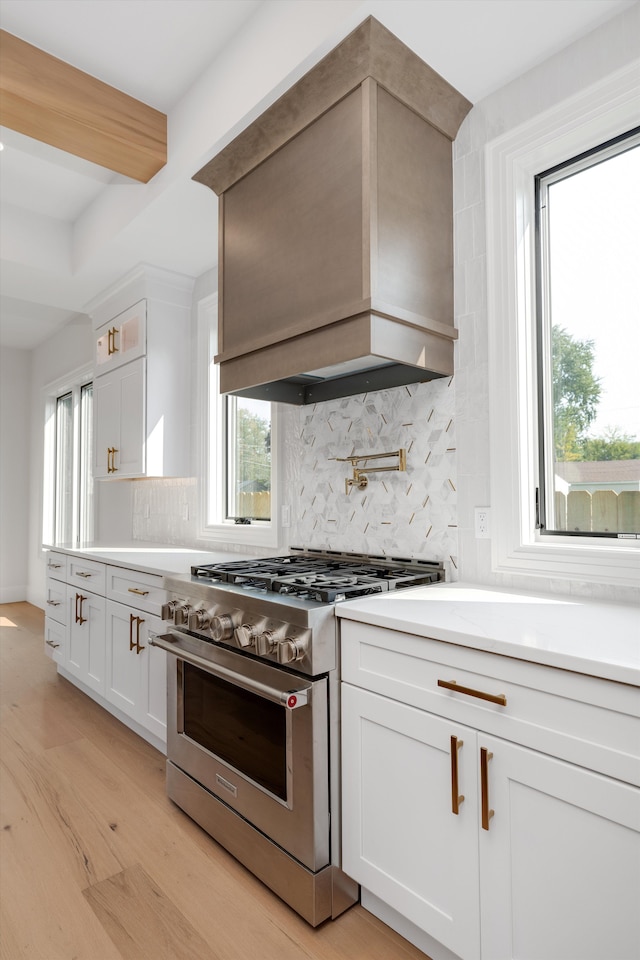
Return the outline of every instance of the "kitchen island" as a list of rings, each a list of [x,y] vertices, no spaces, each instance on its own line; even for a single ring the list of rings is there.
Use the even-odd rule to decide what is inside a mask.
[[[510,960],[515,957],[539,960],[635,960],[640,942],[640,923],[636,906],[640,893],[640,608],[459,583],[419,587],[339,605],[342,651],[343,869],[362,884],[362,904],[436,960]]]

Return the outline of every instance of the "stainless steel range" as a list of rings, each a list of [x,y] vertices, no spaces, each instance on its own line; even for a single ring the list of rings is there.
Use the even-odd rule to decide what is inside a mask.
[[[149,641],[173,656],[168,657],[168,735],[167,790],[171,799],[312,925],[337,916],[358,899],[358,886],[340,870],[339,644],[335,603],[348,599],[445,579],[442,563],[295,549],[287,556],[192,567],[191,577],[165,578],[170,597],[162,617],[172,623],[167,633]]]

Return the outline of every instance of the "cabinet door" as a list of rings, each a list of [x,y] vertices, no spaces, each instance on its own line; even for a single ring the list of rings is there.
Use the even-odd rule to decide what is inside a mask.
[[[105,598],[69,586],[67,590],[67,608],[69,625],[68,634],[68,641],[65,665],[70,672],[96,692],[103,693],[105,688]]]
[[[491,960],[552,960],[638,960],[640,944],[640,789],[518,746],[478,734],[479,745],[493,754],[487,765],[488,806],[496,812],[480,832],[482,956]]]
[[[108,700],[128,716],[135,720],[162,740],[166,742],[166,654],[149,644],[149,634],[162,632],[162,621],[144,612],[113,601],[107,601],[107,670],[106,693]]]
[[[145,358],[141,358],[96,378],[94,384],[94,428],[95,432],[94,477],[123,477],[144,475],[145,423]]]
[[[96,374],[99,375],[145,354],[146,338],[146,301],[142,300],[107,323],[100,326],[95,332],[95,354]]]
[[[465,960],[477,960],[480,954],[476,734],[473,730],[347,684],[342,684],[343,790],[343,869],[363,886]],[[457,763],[459,810],[454,814],[452,782]],[[451,736],[457,737],[457,747],[452,745]]]

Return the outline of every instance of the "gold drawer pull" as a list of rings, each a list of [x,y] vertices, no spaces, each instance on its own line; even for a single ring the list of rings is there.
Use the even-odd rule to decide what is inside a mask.
[[[451,780],[452,802],[452,813],[458,816],[460,804],[465,800],[464,795],[458,793],[459,788],[458,777],[458,751],[463,745],[463,741],[452,735],[450,739],[451,749]]]
[[[79,577],[85,578],[89,578],[93,576],[93,574],[89,572],[84,572],[80,571],[75,574]]]
[[[150,591],[141,590],[137,588],[128,588],[128,592],[142,596],[146,596],[148,595]]]
[[[440,687],[497,704],[503,706],[507,706],[507,700],[506,695],[502,694],[496,695],[477,690],[459,685],[456,681],[447,681],[438,679],[437,684]]]
[[[60,605],[61,602],[48,599],[47,601],[46,601],[48,605],[56,606]]]
[[[46,643],[48,645],[55,649],[59,648],[60,644],[59,643],[55,643],[51,640],[47,640]]]
[[[62,565],[63,564],[49,562],[48,564],[48,568],[51,569],[59,569]]]
[[[493,753],[483,747],[480,751],[481,789],[481,821],[482,829],[489,831],[489,821],[494,815],[494,810],[490,809],[489,802],[488,779],[488,763],[493,757]]]

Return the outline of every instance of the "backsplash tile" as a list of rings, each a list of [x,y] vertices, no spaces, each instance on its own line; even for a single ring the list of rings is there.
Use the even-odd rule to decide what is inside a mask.
[[[291,505],[292,519],[290,544],[315,548],[440,560],[445,561],[448,579],[457,579],[456,443],[454,415],[455,403],[452,377],[330,401],[306,407],[287,408],[283,411],[285,476],[282,502]],[[345,478],[351,476],[351,464],[338,462],[337,458],[358,454],[391,452],[403,447],[407,452],[407,472],[371,473],[366,490],[345,489]],[[376,461],[371,466],[385,466],[385,461]]]

